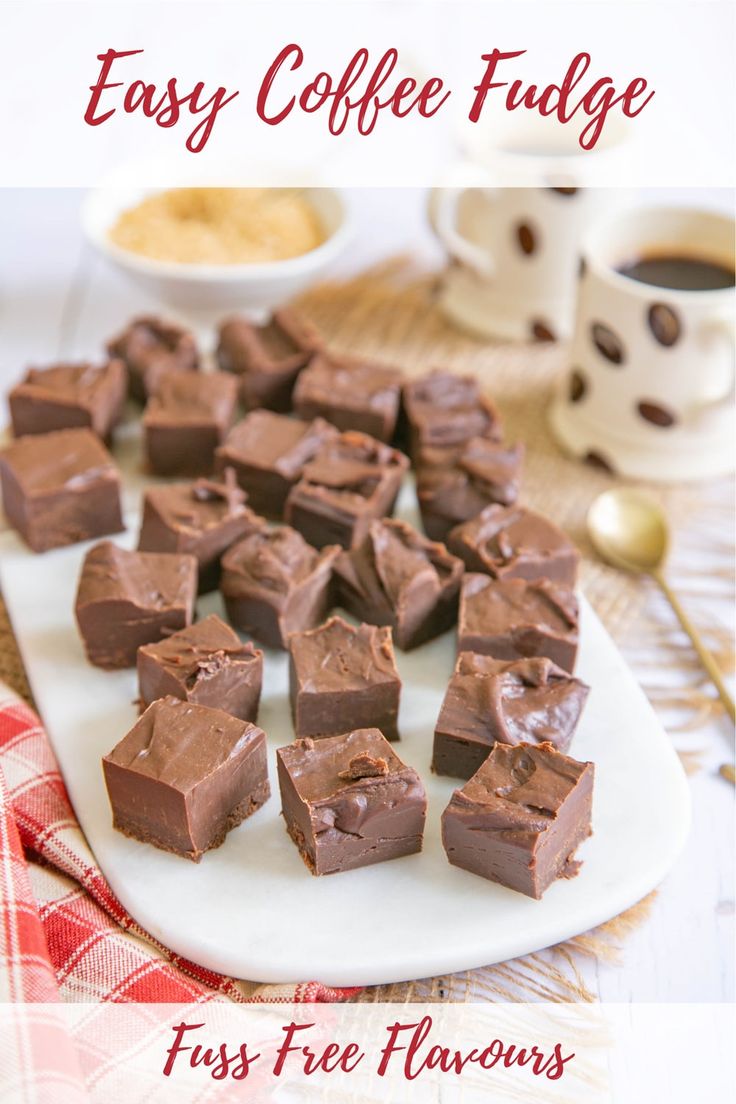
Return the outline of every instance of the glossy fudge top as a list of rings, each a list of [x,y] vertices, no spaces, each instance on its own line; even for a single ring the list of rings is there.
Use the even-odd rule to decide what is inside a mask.
[[[338,549],[332,545],[318,551],[306,542],[300,533],[288,526],[283,525],[268,529],[264,528],[238,542],[229,549],[222,560],[223,571],[228,573],[227,590],[231,593],[235,578],[240,577],[244,584],[254,584],[261,588],[275,593],[284,594],[307,579],[322,561],[337,554]]]
[[[323,352],[314,356],[298,379],[294,396],[295,404],[302,398],[306,401],[323,403],[328,406],[335,405],[362,408],[368,407],[380,411],[394,412],[398,404],[401,374],[398,370],[357,359]]]
[[[110,454],[93,431],[87,427],[55,431],[50,433],[20,437],[0,453],[0,461],[11,470],[24,495],[40,495],[62,491],[80,491],[106,477],[117,481],[118,473]]]
[[[493,575],[501,575],[514,570],[523,571],[525,566],[539,565],[560,555],[569,556],[575,564],[578,557],[576,548],[565,534],[547,518],[523,507],[491,504],[475,517],[453,529],[448,539],[448,547],[468,563],[471,559],[476,570],[484,570]]]
[[[316,629],[292,634],[288,641],[300,693],[345,692],[364,688],[384,682],[395,682],[398,678],[390,628],[361,624],[355,628],[336,615]]]
[[[425,603],[433,591],[439,599],[440,592],[449,580],[458,577],[462,572],[461,562],[449,553],[443,544],[429,540],[404,521],[393,519],[382,519],[371,523],[367,540],[352,552],[342,554],[338,562],[338,572],[368,599],[393,610],[398,606],[409,606],[415,596]]]
[[[418,804],[424,804],[424,789],[416,771],[402,762],[378,728],[366,728],[352,731],[345,734],[314,740],[309,737],[297,740],[292,744],[279,749],[278,754],[302,800],[309,803],[326,802],[349,791],[379,791],[387,782],[404,781],[407,787],[406,801],[415,796]],[[341,826],[342,831],[351,831],[347,821],[351,806],[345,806]],[[359,817],[362,811],[361,803],[357,800],[352,809],[353,817]],[[332,827],[325,819],[324,827]]]
[[[22,382],[13,389],[14,392],[22,392],[30,397],[52,398],[56,401],[67,399],[72,405],[89,405],[93,403],[100,391],[106,390],[110,378],[119,378],[121,385],[125,375],[125,367],[122,360],[115,358],[103,364],[96,365],[88,362],[72,363],[61,363],[44,368],[30,368]]]
[[[462,588],[462,627],[466,633],[494,636],[526,625],[551,631],[556,634],[568,634],[578,626],[578,602],[574,593],[569,589],[546,580],[530,581],[522,579],[493,579],[478,572],[465,575]]]
[[[103,541],[93,547],[85,556],[77,596],[77,607],[100,601],[129,601],[140,608],[162,610],[172,607],[189,607],[196,589],[197,561],[193,556],[175,554],[128,551],[119,547],[110,541]]]
[[[108,343],[108,350],[113,354],[122,358],[134,372],[145,373],[149,368],[170,365],[173,369],[186,370],[196,368],[199,360],[198,352],[193,335],[185,329],[154,316],[142,316],[132,320],[123,332]]]
[[[453,504],[466,486],[479,494],[483,500],[508,504],[513,503],[518,495],[524,452],[524,445],[506,446],[487,438],[473,437],[455,449],[449,450],[439,459],[436,450],[422,450],[419,457],[419,473],[420,491],[431,491],[434,499],[440,500],[443,493],[448,495],[448,516],[454,515]]]
[[[242,661],[256,658],[261,654],[251,642],[243,643],[233,629],[213,613],[203,620],[155,643],[141,647],[138,651],[155,660],[190,690],[201,680],[212,676],[232,660]]]
[[[435,370],[427,375],[404,385],[403,399],[405,411],[413,431],[421,442],[440,446],[453,444],[475,436],[496,438],[500,438],[500,421],[494,405],[481,394],[476,377],[459,375],[443,370]]]
[[[186,530],[199,535],[209,528],[219,526],[223,521],[238,518],[249,520],[257,530],[266,523],[245,505],[247,495],[238,487],[233,470],[228,468],[222,481],[202,478],[190,483],[163,484],[146,490],[145,497],[171,529]]]
[[[452,804],[482,809],[484,829],[503,831],[508,841],[515,833],[520,836],[543,834],[554,822],[561,808],[591,764],[574,760],[556,751],[551,743],[512,746],[497,743],[476,773],[462,788],[453,794]]]
[[[297,477],[307,461],[311,459],[325,441],[337,435],[336,429],[320,418],[307,422],[259,408],[251,412],[230,431],[221,451],[226,456],[230,456],[235,460],[257,468],[275,470],[288,479]]]
[[[108,762],[161,782],[182,793],[187,793],[234,758],[241,756],[246,747],[266,739],[261,729],[221,711],[197,705],[169,696],[153,702],[130,731],[104,759]]]
[[[529,739],[532,733],[536,740],[567,744],[589,692],[586,685],[573,677],[546,658],[536,658],[502,661],[477,653],[463,652],[459,655],[441,710],[438,727],[457,736],[487,742],[489,730],[495,732],[497,741],[516,745]]]
[[[398,469],[403,472],[408,466],[408,461],[401,453],[387,445],[365,434],[355,431],[346,431],[325,442],[315,457],[305,465],[302,482],[309,486],[323,488],[327,493],[331,492],[364,498],[371,498],[381,479],[384,470]]]
[[[203,374],[192,372],[165,373],[160,380],[155,394],[148,400],[143,417],[144,425],[178,425],[186,424],[197,425],[214,423],[228,425],[237,400],[237,381],[229,374],[218,372]]]

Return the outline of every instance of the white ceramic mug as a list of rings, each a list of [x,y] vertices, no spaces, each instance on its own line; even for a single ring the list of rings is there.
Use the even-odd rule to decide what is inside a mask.
[[[567,378],[562,381],[550,414],[554,433],[566,451],[627,477],[664,481],[678,481],[714,477],[734,470],[734,337],[736,293],[733,286],[709,290],[691,290],[645,284],[619,270],[639,258],[683,257],[717,264],[734,271],[734,218],[708,210],[664,208],[640,208],[616,215],[593,229],[584,245],[576,324]]]

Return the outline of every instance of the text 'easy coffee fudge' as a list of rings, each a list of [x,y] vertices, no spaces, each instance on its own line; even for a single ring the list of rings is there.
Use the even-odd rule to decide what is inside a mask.
[[[260,530],[234,545],[223,557],[221,589],[229,620],[240,630],[271,647],[285,649],[290,633],[312,628],[322,621],[332,604],[332,570],[339,551],[338,546],[329,546],[319,551],[309,545],[299,533],[287,526],[278,526],[271,529]]]
[[[111,669],[135,666],[138,647],[158,641],[164,636],[191,624],[197,589],[197,563],[193,556],[126,551],[109,541],[103,541],[89,550],[83,562],[76,597],[75,612],[81,636],[89,661],[97,666]]]
[[[305,464],[313,458],[323,444],[337,434],[336,429],[321,418],[306,422],[263,409],[253,411],[233,427],[217,454],[218,468],[232,467],[236,473],[239,484],[247,492],[249,503],[253,509],[266,517],[280,519],[283,515],[286,499],[291,488],[301,477]]]
[[[336,599],[346,610],[362,621],[392,627],[394,641],[400,649],[409,650],[444,632],[454,624],[457,616],[458,595],[463,569],[461,561],[449,554],[444,545],[430,541],[404,521],[382,519],[372,523],[365,541],[355,550],[341,553],[335,564]]]
[[[588,686],[545,658],[522,659],[506,662],[484,655],[461,652],[445,695],[435,729],[432,768],[436,773],[467,779],[475,773],[496,743],[510,744],[550,742],[558,751],[567,752],[589,692]]]
[[[224,439],[233,419],[237,404],[237,383],[232,376],[222,372],[212,373],[186,372],[182,373],[167,373],[161,377],[155,394],[148,399],[142,419],[145,452],[150,470],[159,475],[210,475],[214,468],[215,451]]]
[[[535,746],[496,744],[477,772],[460,790],[456,790],[442,817],[442,839],[449,863],[539,900],[556,878],[568,878],[577,874],[580,864],[573,859],[578,846],[590,835],[594,771],[593,764],[574,760],[556,751],[550,743]]]
[[[109,441],[114,427],[118,424],[127,392],[127,374],[125,366],[120,359],[114,358],[102,364],[82,363],[61,363],[45,368],[30,368],[24,379],[11,390],[8,397],[13,432],[16,437],[32,434],[41,434],[68,428],[89,427],[104,441]]]
[[[193,335],[190,331],[154,316],[141,316],[131,321],[126,329],[108,343],[107,348],[111,355],[122,359],[128,370],[130,395],[141,403],[156,392],[162,377],[168,373],[197,371],[199,364],[199,352]]]
[[[546,578],[569,587],[575,587],[579,553],[567,536],[549,519],[518,505],[507,507],[493,504],[488,506],[474,517],[451,530],[447,538],[447,548],[463,561],[468,571],[486,573],[495,578],[522,578],[533,580]]]
[[[416,771],[402,763],[377,727],[354,730],[323,740],[301,739],[277,751],[278,772],[283,814],[288,832],[312,874],[325,875],[357,868],[421,851],[427,803],[423,785]]]
[[[503,579],[495,580],[486,575],[470,573],[463,578],[458,617],[458,652],[474,652],[489,655],[501,660],[544,656],[568,672],[573,672],[577,652],[579,607],[574,591],[546,580]]]
[[[274,312],[270,321],[263,325],[256,325],[243,317],[234,317],[225,320],[220,327],[217,354],[218,363],[223,370],[234,373],[241,378],[241,399],[247,411],[262,407],[278,412],[288,412],[291,408],[292,393],[295,381],[313,353],[321,347],[322,343],[318,330],[310,323],[290,308],[283,308]]]
[[[122,531],[123,527],[120,499],[120,477],[112,458],[97,436],[88,427],[20,437],[0,453],[0,477],[2,485],[4,511],[10,524],[35,553]]]
[[[192,554],[197,560],[199,578],[199,593],[205,593],[217,588],[220,578],[220,562],[225,551],[237,541],[261,529],[266,523],[245,504],[246,494],[237,486],[233,471],[226,471],[221,479],[201,479],[191,483],[164,484],[145,491],[142,521],[138,547],[140,551]]]
[[[404,384],[402,400],[405,429],[408,433],[410,455],[416,464],[421,448],[444,448],[462,443],[473,437],[484,437],[500,441],[501,433],[500,419],[494,405],[482,394],[477,380],[473,376],[456,374],[439,369]]]
[[[242,720],[257,721],[262,684],[263,654],[249,642],[243,643],[234,631],[214,614],[157,642],[139,647],[137,654],[137,667],[140,699],[143,706],[147,706],[160,697],[171,696],[197,704],[220,709]]]
[[[294,411],[300,417],[306,419],[321,416],[343,431],[354,430],[368,434],[381,441],[391,442],[396,426],[400,401],[401,375],[397,370],[330,353],[323,352],[314,356],[297,380],[293,395]]]
[[[518,497],[525,449],[521,444],[507,446],[485,438],[475,437],[450,450],[422,450],[417,467],[417,494],[423,526],[430,537],[435,540],[446,541],[450,531],[458,524],[474,517],[490,503],[513,504]]]
[[[258,809],[269,798],[265,735],[259,727],[221,711],[166,696],[150,705],[125,737],[102,761],[115,828],[128,836],[197,862],[204,852],[222,845],[227,833]]]
[[[395,661],[390,628],[364,624],[354,627],[339,617],[333,617],[314,630],[292,634],[288,642],[290,657],[290,699],[296,736],[324,737],[348,731],[352,727],[378,727],[388,740],[398,740],[398,718],[401,684]]]
[[[371,521],[391,514],[409,461],[402,453],[365,434],[351,431],[342,433],[324,443],[315,457],[305,465],[301,480],[290,490],[285,509],[285,520],[302,534],[315,548],[337,543],[344,548],[357,547],[366,537]]]

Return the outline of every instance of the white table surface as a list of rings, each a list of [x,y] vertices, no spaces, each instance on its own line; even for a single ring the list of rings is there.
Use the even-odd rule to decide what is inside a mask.
[[[649,918],[626,938],[621,965],[582,961],[581,965],[586,984],[605,1001],[710,1002],[733,1000],[734,894],[733,830],[734,788],[717,775],[718,764],[733,759],[732,732],[723,718],[685,737],[675,737],[678,746],[704,752],[703,767],[691,780],[695,820],[685,852],[662,886]],[[122,326],[130,315],[154,305],[90,253],[82,239],[77,218],[81,192],[40,190],[3,191],[0,206],[0,386],[4,392],[29,363],[43,364],[61,358],[98,356],[104,340]],[[422,192],[380,190],[355,193],[359,237],[349,256],[338,265],[339,272],[360,268],[386,255],[411,250],[428,261],[441,259],[424,225]],[[685,533],[674,566],[684,569],[692,582],[692,568],[707,562],[708,550]],[[672,655],[647,655],[646,677],[653,682],[651,663],[660,664],[663,683],[671,673]],[[730,603],[715,602],[712,615],[725,625],[731,624]],[[721,207],[729,202],[725,193],[703,192],[698,199]],[[721,542],[730,542],[730,525],[714,535]],[[636,673],[642,655],[628,655]],[[681,643],[673,620],[671,645]],[[671,201],[681,201],[683,192],[672,193]]]

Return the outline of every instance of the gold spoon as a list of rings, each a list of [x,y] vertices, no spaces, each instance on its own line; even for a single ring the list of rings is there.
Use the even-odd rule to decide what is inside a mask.
[[[604,492],[595,499],[588,512],[587,525],[589,536],[598,554],[613,566],[632,572],[647,574],[656,581],[676,614],[683,629],[688,634],[698,656],[717,689],[722,702],[732,721],[736,721],[736,712],[733,700],[713,656],[704,643],[664,576],[663,569],[670,542],[668,523],[658,503],[634,488],[621,488]]]

